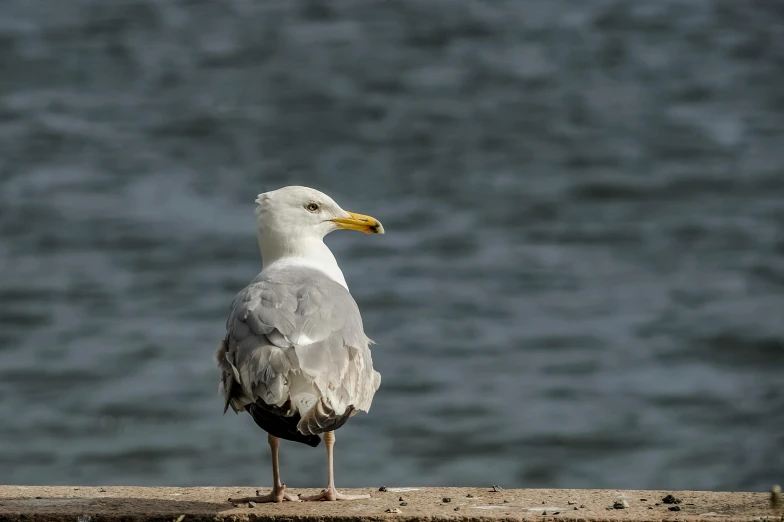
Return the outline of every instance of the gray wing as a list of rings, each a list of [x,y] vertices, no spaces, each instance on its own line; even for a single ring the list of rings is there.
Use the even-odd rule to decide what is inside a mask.
[[[368,411],[374,394],[380,383],[380,375],[373,368],[369,345],[372,341],[364,334],[361,316],[353,298],[345,288],[315,270],[290,268],[273,276],[261,276],[235,296],[227,323],[227,336],[218,351],[217,357],[221,372],[221,390],[226,401],[225,410],[230,404],[235,411],[242,411],[246,405],[260,400],[268,405],[286,409],[288,415],[300,414],[302,418],[297,428],[303,433],[319,433],[321,428],[350,409]]]

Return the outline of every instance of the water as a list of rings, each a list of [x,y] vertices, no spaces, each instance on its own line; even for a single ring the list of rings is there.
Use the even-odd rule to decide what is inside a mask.
[[[784,473],[784,151],[784,15],[774,2],[381,0],[276,2],[125,0],[4,0],[0,13],[0,484],[259,485],[271,483],[266,440],[247,415],[222,417],[214,355],[231,299],[261,268],[251,214],[256,193],[288,184],[312,185],[332,195],[346,208],[378,217],[389,233],[378,238],[344,232],[328,237],[361,308],[383,383],[369,415],[357,416],[337,435],[338,486],[500,484],[507,487],[766,489]],[[320,487],[326,479],[323,450],[287,443],[282,446],[283,477],[291,487]]]

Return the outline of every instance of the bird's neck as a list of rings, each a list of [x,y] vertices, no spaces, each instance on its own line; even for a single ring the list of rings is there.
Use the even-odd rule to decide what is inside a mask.
[[[294,237],[283,237],[270,231],[260,230],[257,235],[263,263],[262,272],[295,266],[306,267],[321,271],[336,282],[347,288],[347,284],[334,256],[321,237],[316,236]]]

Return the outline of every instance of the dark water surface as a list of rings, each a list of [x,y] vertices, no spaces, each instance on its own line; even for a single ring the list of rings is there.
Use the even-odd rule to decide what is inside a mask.
[[[261,269],[251,214],[256,193],[288,184],[312,185],[332,195],[346,208],[378,217],[389,232],[380,238],[342,232],[328,238],[361,307],[383,383],[369,415],[355,417],[337,436],[338,485],[475,485],[646,488],[766,489],[784,476],[784,12],[778,2],[686,1],[356,0],[332,1],[3,0],[0,4],[0,484],[269,485],[267,440],[248,416],[222,415],[213,358],[231,299]],[[324,450],[288,443],[281,450],[284,478],[291,488],[324,485]]]

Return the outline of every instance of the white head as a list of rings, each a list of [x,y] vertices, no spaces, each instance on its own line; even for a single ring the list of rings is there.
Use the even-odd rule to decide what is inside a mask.
[[[338,281],[345,285],[342,275],[332,254],[323,242],[324,235],[342,228],[370,233],[383,234],[384,230],[380,222],[372,217],[343,210],[332,198],[314,189],[298,186],[289,186],[277,190],[259,194],[256,200],[257,205],[256,212],[259,243],[265,268],[281,260],[300,260],[306,264],[317,265]]]

